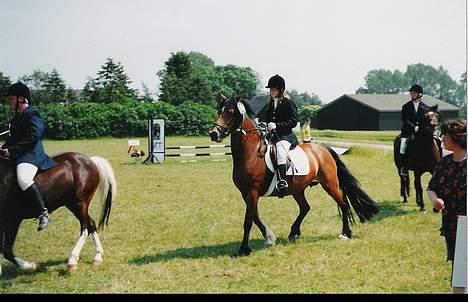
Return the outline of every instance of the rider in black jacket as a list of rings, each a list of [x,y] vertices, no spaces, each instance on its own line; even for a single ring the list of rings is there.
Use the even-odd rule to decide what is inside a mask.
[[[402,106],[401,115],[403,126],[402,124],[401,134],[400,151],[402,162],[401,170],[400,171],[400,175],[404,176],[408,176],[407,159],[406,151],[407,147],[409,138],[414,137],[415,133],[418,132],[420,126],[424,118],[425,113],[428,111],[428,106],[424,103],[421,100],[423,93],[423,88],[417,84],[413,84],[409,90],[411,98],[411,100],[406,103]]]
[[[272,141],[276,146],[277,154],[277,162],[279,173],[278,181],[276,185],[279,192],[279,197],[282,197],[287,193],[288,185],[284,179],[286,175],[286,162],[288,155],[288,151],[298,145],[299,143],[295,135],[292,130],[299,123],[298,109],[294,102],[288,98],[285,92],[285,81],[280,75],[275,75],[270,78],[266,87],[270,89],[270,95],[266,112],[266,120],[268,128],[273,132]]]

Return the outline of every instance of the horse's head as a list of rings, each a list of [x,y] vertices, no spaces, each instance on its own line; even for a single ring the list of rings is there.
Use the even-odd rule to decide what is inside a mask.
[[[441,119],[441,115],[438,111],[438,105],[428,107],[428,111],[424,114],[424,117],[422,126],[425,130],[432,131],[432,133],[439,124]]]
[[[212,141],[220,142],[231,133],[236,130],[240,128],[247,114],[248,107],[243,101],[240,96],[228,98],[221,94],[218,104],[217,108],[218,116],[211,131],[209,133]]]

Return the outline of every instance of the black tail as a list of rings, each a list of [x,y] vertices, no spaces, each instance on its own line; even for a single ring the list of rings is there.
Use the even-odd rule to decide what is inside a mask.
[[[331,149],[332,148],[326,147],[336,162],[339,185],[344,197],[345,201],[348,205],[351,203],[352,207],[358,216],[361,223],[368,221],[376,214],[380,211],[379,205],[375,202],[361,189],[359,181],[354,177],[341,160],[336,152]],[[348,210],[348,215],[352,215],[348,221],[353,222],[352,212]]]

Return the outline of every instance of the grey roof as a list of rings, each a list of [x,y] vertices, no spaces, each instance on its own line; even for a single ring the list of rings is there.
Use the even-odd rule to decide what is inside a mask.
[[[410,100],[409,95],[391,94],[344,94],[344,95],[329,103],[321,108],[322,109],[346,97],[350,98],[358,102],[375,110],[380,111],[401,111],[401,106]],[[457,111],[461,109],[448,103],[428,95],[424,95],[422,98],[422,101],[429,106],[432,106],[438,104],[438,111]]]

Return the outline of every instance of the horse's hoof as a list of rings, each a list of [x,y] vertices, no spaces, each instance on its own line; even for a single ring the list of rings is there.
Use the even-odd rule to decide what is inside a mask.
[[[103,262],[102,260],[94,260],[93,262],[93,266],[98,267],[96,266],[100,266]]]
[[[295,243],[299,241],[300,239],[300,235],[294,234],[296,235],[288,236],[288,239],[290,243]]]
[[[67,271],[70,272],[72,272],[76,270],[78,266],[77,264],[69,264],[67,267]]]
[[[37,271],[38,267],[39,267],[37,263],[33,262],[29,262],[30,266],[28,266],[24,268],[23,269],[24,272],[33,272]]]
[[[426,209],[424,208],[420,208],[420,210],[418,211],[425,213],[426,211]]]
[[[341,240],[349,240],[350,239],[347,235],[343,234],[341,234],[337,237]]]
[[[251,254],[251,249],[249,248],[247,249],[241,249],[230,257],[235,258],[236,258],[248,256]]]

